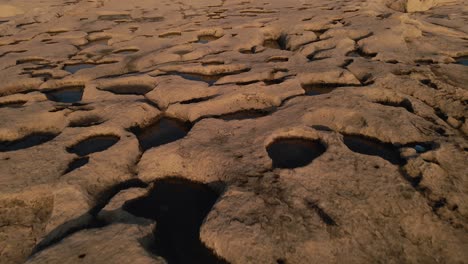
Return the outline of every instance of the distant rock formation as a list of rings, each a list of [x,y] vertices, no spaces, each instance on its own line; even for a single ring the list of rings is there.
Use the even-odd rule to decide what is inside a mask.
[[[396,1],[392,0],[387,2],[387,5],[391,8],[398,11],[411,13],[412,12],[417,12],[429,10],[431,8],[438,5],[444,4],[450,2],[454,2],[450,0],[398,0]]]

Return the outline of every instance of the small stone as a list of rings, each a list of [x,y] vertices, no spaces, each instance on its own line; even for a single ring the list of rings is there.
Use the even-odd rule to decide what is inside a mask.
[[[424,149],[424,147],[420,145],[416,145],[414,148],[417,152],[418,153],[423,153],[427,151],[425,147]]]

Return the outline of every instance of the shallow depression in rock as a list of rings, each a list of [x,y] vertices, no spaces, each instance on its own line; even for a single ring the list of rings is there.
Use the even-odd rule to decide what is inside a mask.
[[[384,143],[374,139],[369,139],[361,136],[351,135],[344,135],[344,142],[347,147],[354,152],[366,155],[378,156],[394,164],[400,164],[403,162],[400,156],[398,149],[393,145],[388,143]]]
[[[116,94],[128,94],[139,95],[143,95],[149,92],[154,88],[153,86],[145,85],[140,85],[136,84],[132,85],[130,84],[126,84],[128,85],[116,85],[109,87],[103,88],[102,90],[108,91],[113,93]]]
[[[173,74],[177,75],[187,80],[197,81],[201,81],[206,83],[211,86],[212,85],[217,81],[223,76],[218,75],[212,76],[196,74],[192,74],[175,72],[171,74]]]
[[[98,39],[90,41],[86,44],[82,46],[80,46],[81,49],[85,49],[92,46],[97,45],[108,45],[108,40],[109,42],[110,38],[100,38],[102,39]]]
[[[69,163],[68,167],[65,171],[64,174],[68,173],[79,168],[84,166],[85,165],[89,162],[89,157],[83,157],[75,159]]]
[[[57,102],[68,103],[73,103],[81,101],[84,90],[84,86],[73,86],[71,87],[67,87],[48,91],[44,92],[49,100]]]
[[[131,128],[131,130],[138,138],[140,146],[143,151],[147,150],[153,147],[155,147],[175,141],[182,138],[186,136],[191,127],[190,124],[185,123],[181,121],[175,119],[163,117],[151,125],[147,127],[142,128],[138,127]]]
[[[299,138],[283,138],[276,140],[267,147],[267,151],[269,156],[273,162],[273,167],[278,168],[294,168],[306,166],[310,163],[315,159],[320,156],[326,151],[326,147],[318,140],[311,140]]]
[[[405,109],[409,112],[414,113],[414,110],[412,104],[412,103],[406,98],[398,102],[386,100],[377,101],[376,103],[377,103],[388,106],[395,107],[400,107]]]
[[[286,50],[286,36],[281,36],[281,37],[277,39],[273,39],[265,40],[263,44],[264,47],[275,49]]]
[[[209,42],[214,41],[218,39],[218,37],[211,35],[203,35],[198,37],[198,43],[205,44]]]
[[[457,64],[462,64],[460,65],[468,66],[468,56],[464,56],[466,57],[461,57],[456,59]]]
[[[0,108],[20,108],[27,102],[25,101],[9,101],[11,102],[0,103]]]
[[[73,74],[80,70],[85,69],[93,68],[96,67],[96,64],[85,63],[81,63],[79,64],[71,64],[65,65],[64,70]]]
[[[12,141],[0,141],[0,152],[14,151],[28,148],[42,144],[55,138],[57,134],[47,133],[34,133],[18,140]]]
[[[227,263],[217,257],[199,240],[200,227],[206,217],[218,198],[218,194],[206,185],[178,178],[170,178],[155,182],[154,187],[147,196],[126,202],[123,208],[132,214],[138,216],[156,220],[156,228],[154,232],[155,242],[152,248],[148,249],[158,255],[162,256],[171,264],[200,263]]]
[[[337,88],[337,87],[330,85],[304,85],[302,86],[305,91],[305,94],[309,96],[313,96],[317,95],[326,94],[331,92]]]
[[[138,49],[122,49],[120,50],[114,51],[115,54],[128,55],[135,53],[139,51]]]
[[[273,110],[274,109],[269,109],[267,110],[245,110],[227,114],[222,115],[218,118],[228,121],[233,120],[238,120],[253,119],[263,117],[269,115]]]
[[[118,142],[120,138],[118,136],[110,135],[98,135],[100,136],[95,136],[87,138],[72,146],[67,148],[67,152],[74,153],[80,156],[84,156],[88,155],[92,153],[99,152],[103,151],[109,148]]]

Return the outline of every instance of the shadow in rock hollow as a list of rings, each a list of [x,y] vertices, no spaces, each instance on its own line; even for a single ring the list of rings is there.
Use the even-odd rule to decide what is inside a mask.
[[[152,219],[156,221],[156,227],[154,233],[155,240],[150,250],[155,254],[164,257],[171,264],[198,263],[228,263],[218,257],[208,248],[202,243],[199,237],[200,227],[218,198],[219,194],[210,188],[208,185],[194,182],[184,179],[172,177],[156,181],[154,187],[147,196],[125,202],[123,209],[136,216]]]
[[[133,127],[129,130],[134,133],[137,137],[139,141],[141,150],[145,151],[151,148],[159,146],[181,139],[187,135],[191,128],[191,124],[175,119],[163,117],[146,127],[141,128],[139,127]]]
[[[280,168],[291,169],[305,166],[311,163],[315,159],[322,155],[326,151],[326,147],[318,140],[312,140],[300,138],[281,138],[276,140],[267,147],[267,151],[270,158],[272,159],[274,168]]]

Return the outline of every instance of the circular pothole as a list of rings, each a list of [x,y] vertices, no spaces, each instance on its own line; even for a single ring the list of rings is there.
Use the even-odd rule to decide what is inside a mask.
[[[169,118],[163,117],[152,124],[146,127],[141,128],[139,127],[135,127],[130,129],[137,137],[139,141],[141,150],[145,151],[151,148],[166,144],[177,140],[182,138],[186,136],[190,129],[191,125],[176,119]]]
[[[267,151],[270,158],[272,159],[274,168],[286,168],[291,169],[305,166],[311,163],[315,159],[320,156],[326,151],[326,147],[318,140],[312,140],[300,138],[282,138],[276,140],[267,147]]]
[[[66,103],[73,103],[81,101],[83,96],[84,88],[83,86],[70,86],[72,87],[67,87],[43,92],[45,93],[47,98],[52,101]]]

